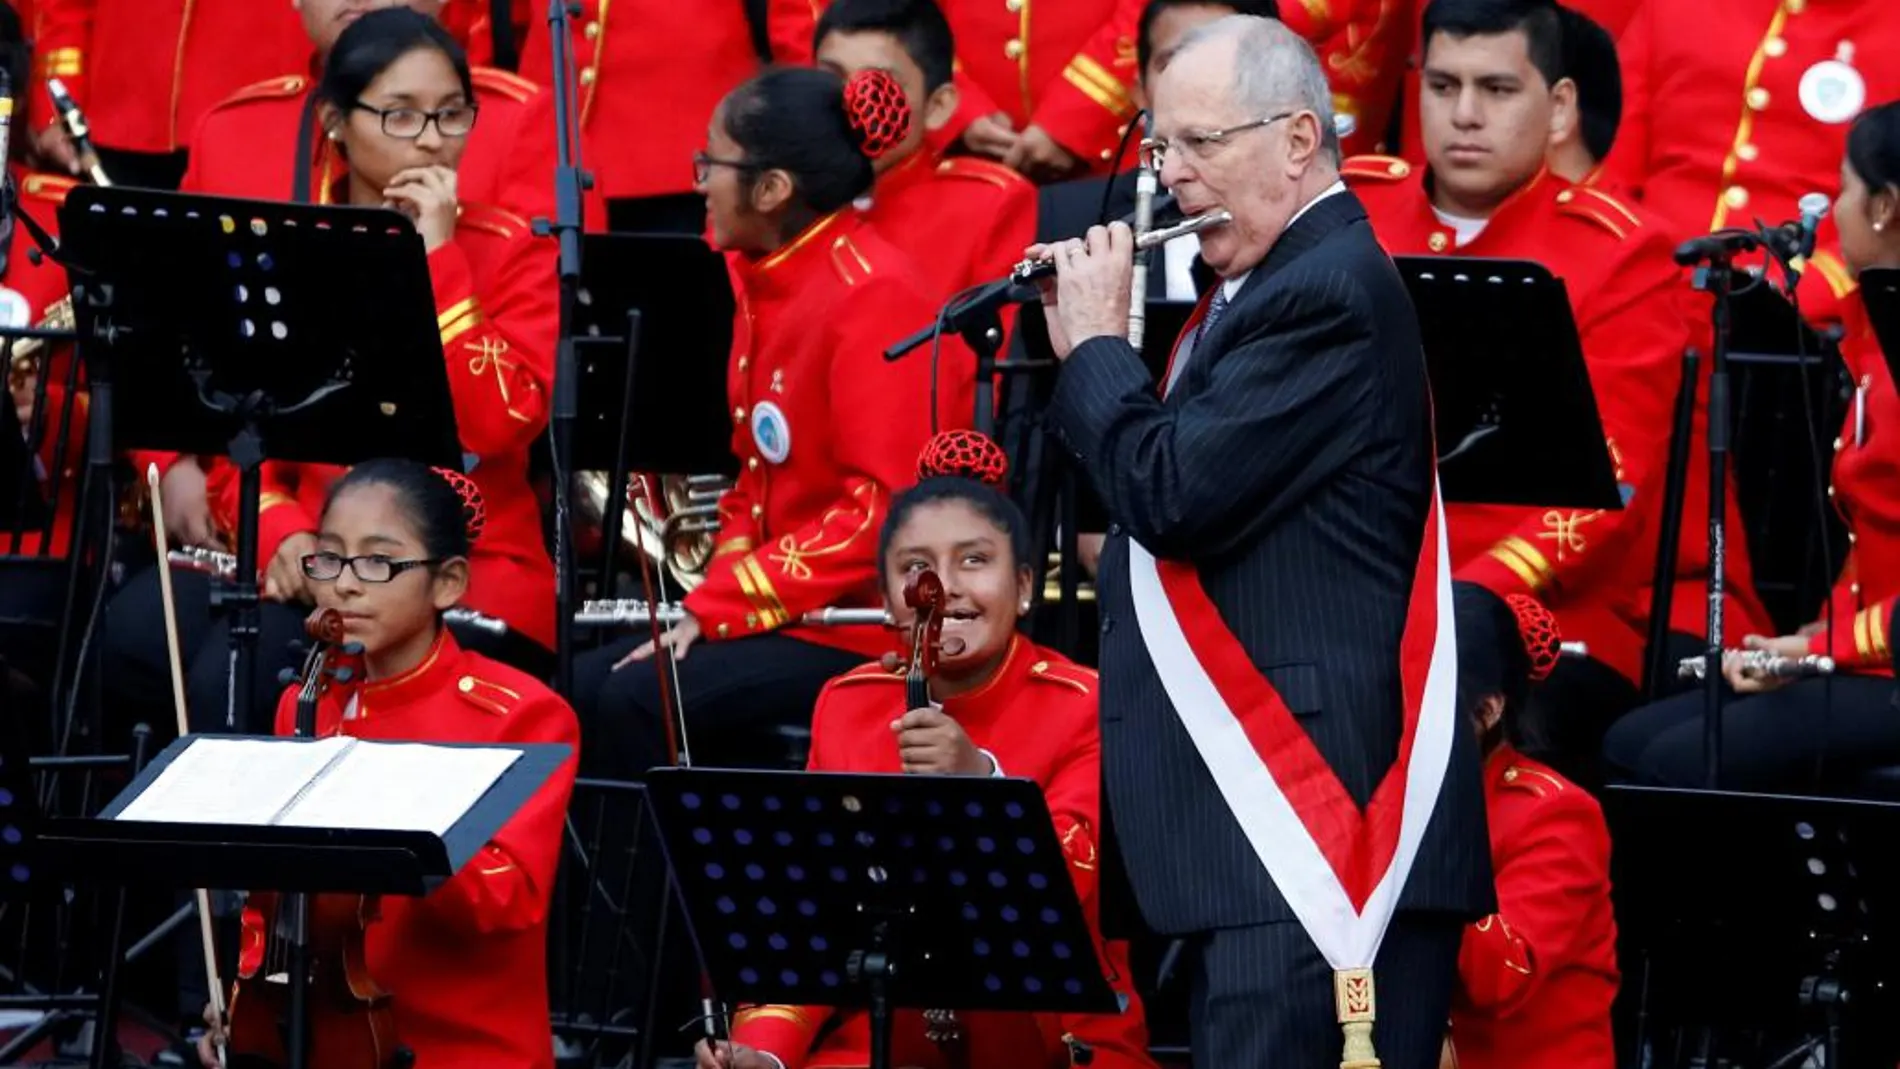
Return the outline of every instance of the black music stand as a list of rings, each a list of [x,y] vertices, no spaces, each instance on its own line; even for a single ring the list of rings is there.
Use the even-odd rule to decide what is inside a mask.
[[[1121,1004],[1105,977],[1039,786],[1027,780],[989,778],[671,769],[649,771],[647,790],[694,941],[721,1000],[869,1008],[873,1069],[891,1065],[891,1016],[896,1009],[1115,1013]]]
[[[1395,257],[1418,315],[1432,391],[1442,496],[1447,502],[1605,509],[1622,508],[1625,490],[1618,485],[1565,287],[1541,265],[1525,261],[1436,257]]]
[[[126,821],[117,818],[193,745],[230,740],[230,736],[192,735],[173,742],[93,819],[56,819],[43,821],[35,855],[39,873],[62,882],[89,882],[120,887],[148,886],[177,890],[204,887],[239,887],[260,891],[423,896],[433,891],[476,855],[570,757],[571,747],[557,744],[430,744],[447,748],[515,750],[520,755],[442,836],[426,830],[354,829],[243,824]],[[111,981],[118,959],[115,945],[98,1030],[112,1035],[114,1004]],[[297,738],[245,739],[247,743],[295,747],[320,741]],[[306,1055],[299,1043],[287,1043],[292,1069],[305,1065]],[[294,993],[290,999],[292,1017],[298,1016],[305,999]],[[298,1021],[291,1022],[290,1036],[307,1035]],[[299,970],[292,970],[291,983],[300,983]]]
[[[1861,272],[1859,279],[1860,297],[1866,310],[1870,324],[1895,381],[1900,382],[1900,339],[1900,269],[1888,268],[1871,268]]]
[[[458,471],[466,467],[458,438],[429,274],[420,238],[406,219],[392,211],[199,197],[124,188],[79,187],[60,209],[65,258],[89,280],[75,311],[92,360],[103,365],[116,389],[141,401],[115,408],[110,429],[117,447],[230,457],[241,473],[235,579],[213,602],[233,605],[232,668],[227,724],[245,723],[256,670],[259,466],[270,459],[345,465],[382,456],[399,456]]]
[[[723,257],[698,237],[664,234],[585,236],[585,272],[576,316],[580,413],[575,442],[575,470],[606,470],[611,478],[603,510],[603,586],[611,582],[629,472],[732,475],[738,470],[730,445],[731,426],[727,413],[727,374],[735,300]]]
[[[1881,1031],[1900,972],[1895,916],[1900,916],[1900,859],[1890,847],[1900,833],[1900,803],[1625,786],[1607,787],[1602,799],[1616,845],[1614,870],[1620,932],[1626,945],[1640,948],[1641,965],[1625,963],[1625,976],[1640,982],[1642,1032],[1654,1016],[1685,1028],[1806,1035],[1802,1048],[1822,1047],[1827,1066],[1866,1064],[1865,1050],[1843,1062],[1839,1044],[1855,1039],[1854,1022]]]

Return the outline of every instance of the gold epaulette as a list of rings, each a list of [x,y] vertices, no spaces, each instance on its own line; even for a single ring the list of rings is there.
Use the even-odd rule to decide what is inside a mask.
[[[1411,164],[1403,159],[1391,156],[1367,154],[1347,158],[1340,166],[1341,177],[1353,181],[1386,182],[1398,182],[1409,177],[1413,169]]]
[[[21,184],[21,194],[30,199],[40,200],[56,205],[62,205],[72,189],[79,185],[76,180],[61,176],[37,173],[28,175]]]
[[[531,225],[528,220],[504,208],[480,202],[463,202],[458,207],[457,225],[492,233],[508,239],[529,232]]]
[[[464,675],[457,681],[457,690],[464,699],[485,711],[495,715],[507,715],[522,699],[521,693],[508,687],[471,675]]]
[[[1527,791],[1540,798],[1556,795],[1564,791],[1567,785],[1562,779],[1542,769],[1524,765],[1511,765],[1503,773],[1502,780],[1505,787]]]
[[[856,286],[869,280],[874,272],[873,266],[848,235],[841,235],[832,240],[830,251],[830,260],[841,280],[848,286]]]
[[[1824,249],[1818,249],[1806,259],[1806,265],[1822,276],[1837,299],[1844,299],[1856,290],[1858,284],[1846,267],[1836,256]]]
[[[1626,238],[1642,226],[1641,218],[1611,195],[1591,186],[1571,186],[1558,193],[1556,197],[1558,214],[1585,219],[1608,231],[1620,240]]]
[[[309,85],[309,79],[302,75],[284,75],[253,83],[238,90],[219,103],[213,110],[221,109],[245,103],[263,100],[283,99],[301,94]]]
[[[951,156],[941,161],[936,168],[936,174],[942,177],[976,180],[1004,190],[1029,185],[1028,180],[1012,169],[996,161],[970,156]]]
[[[886,669],[880,662],[869,662],[834,678],[830,682],[832,686],[877,682],[905,682],[905,673],[901,670]]]
[[[519,103],[525,103],[540,92],[540,87],[535,83],[510,72],[496,68],[478,66],[471,68],[471,79],[478,90],[495,93],[509,98]]]
[[[1030,679],[1067,686],[1086,696],[1092,694],[1097,685],[1098,675],[1096,671],[1076,664],[1064,662],[1036,661],[1030,668]]]

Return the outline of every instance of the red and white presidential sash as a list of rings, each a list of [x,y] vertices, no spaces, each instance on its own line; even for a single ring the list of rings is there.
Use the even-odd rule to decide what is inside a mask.
[[[1362,812],[1287,707],[1222,619],[1190,563],[1158,560],[1136,542],[1129,545],[1131,587],[1138,626],[1162,686],[1259,861],[1336,974],[1356,983],[1363,979],[1366,1020],[1371,1017],[1370,971],[1436,805],[1458,725],[1454,618],[1446,533],[1435,481],[1399,652],[1404,704],[1403,734],[1398,757]],[[1348,999],[1342,980],[1342,1022]]]

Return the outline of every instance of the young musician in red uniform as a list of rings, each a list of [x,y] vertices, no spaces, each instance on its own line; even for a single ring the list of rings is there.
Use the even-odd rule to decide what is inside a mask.
[[[1449,1044],[1457,1069],[1611,1069],[1616,1063],[1610,1016],[1619,981],[1610,877],[1610,837],[1601,809],[1590,794],[1520,750],[1523,706],[1530,686],[1548,675],[1560,658],[1560,638],[1554,616],[1532,599],[1518,594],[1502,601],[1477,586],[1461,585],[1454,591],[1458,628],[1460,704],[1468,710],[1485,754],[1485,799],[1499,909],[1467,927],[1459,959],[1460,984],[1453,1005]]]
[[[905,136],[909,118],[902,90],[888,74],[870,70],[845,81],[822,69],[772,69],[738,88],[719,106],[697,163],[715,244],[726,251],[739,296],[728,381],[738,479],[720,501],[718,543],[705,581],[684,600],[687,617],[661,638],[677,659],[681,702],[701,747],[745,747],[761,727],[803,723],[823,682],[889,645],[880,629],[800,626],[801,615],[827,606],[876,605],[875,537],[893,494],[913,481],[913,458],[936,427],[966,427],[974,414],[974,360],[956,339],[891,362],[883,349],[937,313],[909,260],[862,218],[851,203],[871,187],[874,161]],[[652,641],[638,635],[576,659],[575,700],[590,735],[590,757],[614,775],[628,775],[664,761],[662,707]]]
[[[376,459],[356,466],[332,486],[315,546],[299,563],[320,607],[343,613],[346,641],[363,646],[361,684],[334,687],[319,701],[316,733],[385,741],[579,745],[578,725],[571,707],[535,678],[460,647],[441,618],[470,586],[470,544],[484,538],[481,497],[468,479],[408,461]],[[417,1066],[554,1066],[548,1028],[546,928],[568,800],[573,789],[576,761],[570,758],[457,874],[424,898],[382,897],[380,918],[366,929],[367,972],[391,993],[399,1043],[414,1052]],[[297,688],[292,687],[276,705],[275,733],[289,735],[295,729]],[[255,954],[263,941],[263,918],[247,910],[240,955]],[[209,1036],[199,1046],[205,1065],[217,1066]]]
[[[703,232],[705,213],[687,161],[700,144],[706,125],[722,97],[762,67],[749,12],[763,13],[772,62],[788,65],[808,63],[818,0],[773,0],[766,5],[645,0],[582,0],[571,20],[577,112],[587,166],[595,176],[600,193],[612,206],[612,225],[615,230]],[[537,5],[539,17],[529,19],[521,54],[521,76],[542,87],[553,87],[551,38],[545,5]]]
[[[1900,96],[1900,4],[1822,0],[1746,0],[1725,7],[1716,19],[1702,0],[1644,0],[1618,38],[1624,87],[1625,126],[1605,166],[1605,174],[1671,223],[1673,240],[1727,227],[1752,225],[1756,217],[1775,224],[1795,218],[1801,195],[1832,191],[1848,125],[1865,107]],[[1852,280],[1841,264],[1834,227],[1825,220],[1812,266],[1827,284],[1802,286],[1803,311],[1811,318],[1838,319]]]
[[[1858,769],[1900,764],[1900,721],[1891,705],[1894,607],[1900,594],[1900,405],[1886,360],[1860,300],[1850,301],[1841,353],[1854,379],[1854,392],[1839,436],[1834,440],[1833,481],[1827,494],[1848,527],[1849,549],[1828,603],[1811,623],[1789,637],[1747,636],[1746,647],[1789,658],[1821,654],[1835,659],[1835,678],[1797,680],[1752,674],[1732,656],[1724,668],[1727,681],[1743,699],[1723,705],[1721,785],[1726,789],[1765,790],[1829,789]],[[1854,276],[1871,267],[1900,268],[1900,103],[1887,103],[1861,114],[1848,135],[1834,210],[1847,267]],[[1703,695],[1697,692],[1651,705],[1628,716],[1606,739],[1605,756],[1611,766],[1637,782],[1693,787],[1704,783]],[[1820,784],[1809,783],[1818,770],[1829,778]]]
[[[1545,600],[1570,635],[1588,644],[1588,658],[1568,658],[1533,697],[1533,717],[1551,722],[1552,759],[1586,782],[1607,723],[1636,703],[1648,606],[1641,592],[1651,574],[1677,370],[1691,336],[1668,240],[1610,194],[1561,181],[1544,167],[1550,132],[1575,122],[1574,87],[1561,73],[1557,15],[1548,5],[1504,5],[1481,0],[1436,0],[1425,12],[1426,52],[1420,108],[1429,168],[1418,169],[1389,157],[1361,157],[1342,168],[1364,203],[1381,242],[1394,254],[1527,259],[1541,262],[1565,283],[1625,506],[1621,511],[1451,504],[1447,512],[1456,575],[1504,595],[1523,592]],[[1758,617],[1750,604],[1746,558],[1738,536],[1728,550],[1737,637]],[[1697,574],[1706,561],[1706,547],[1684,560],[1679,574]]]
[[[545,648],[554,645],[553,571],[542,539],[539,506],[527,481],[528,451],[548,423],[557,312],[552,245],[534,238],[526,221],[502,208],[467,201],[460,192],[457,171],[464,139],[478,118],[471,78],[458,46],[434,20],[402,7],[369,13],[344,30],[326,64],[317,117],[325,138],[348,160],[349,169],[323,189],[326,201],[396,209],[412,219],[426,250],[457,426],[470,470],[489,504],[489,531],[473,559],[468,604]],[[260,686],[274,677],[274,660],[286,646],[277,636],[294,632],[311,592],[297,566],[312,544],[318,509],[337,470],[318,466],[265,462],[259,528],[265,618]],[[180,575],[181,639],[190,668],[193,709],[223,722],[224,631],[207,616],[203,579]],[[146,623],[157,582],[154,576],[132,580],[108,614],[108,644],[131,671],[115,671],[132,701],[164,669],[163,650]],[[236,529],[237,472],[220,462],[209,481],[210,511],[224,530]]]
[[[913,574],[929,569],[943,581],[946,595],[942,658],[929,682],[932,706],[907,710],[904,667],[872,662],[828,682],[814,709],[809,769],[816,771],[1026,777],[1041,785],[1092,928],[1097,929],[1096,829],[1099,822],[1099,744],[1095,673],[1019,635],[1016,620],[1029,609],[1034,572],[1026,522],[1017,507],[997,489],[1007,466],[1000,446],[972,432],[951,432],[932,439],[918,465],[918,483],[895,498],[878,540],[884,600],[901,627],[911,622],[902,591]],[[1086,1063],[1101,1069],[1148,1069],[1145,1019],[1129,973],[1125,944],[1100,942],[1104,967],[1129,1006],[1120,1015],[960,1014],[952,1038],[934,1039],[921,1013],[902,1012],[893,1026],[893,1064],[916,1066],[1066,1067]],[[766,1005],[740,1011],[734,1023],[731,1045],[698,1045],[699,1069],[797,1069],[866,1065],[870,1050],[868,1015],[816,1007]]]
[[[834,0],[819,22],[814,47],[817,64],[846,78],[868,68],[886,70],[898,81],[912,105],[913,123],[905,139],[875,163],[878,177],[863,214],[874,227],[912,256],[933,299],[942,302],[971,286],[1007,275],[1035,234],[1037,202],[1035,186],[996,161],[966,155],[946,157],[926,142],[928,133],[942,128],[956,111],[959,91],[953,81],[954,42],[948,24],[934,0]]]
[[[183,153],[199,120],[217,103],[246,84],[299,66],[306,52],[292,7],[279,0],[38,0],[34,35],[37,88],[33,103],[41,155],[77,174],[76,156],[43,89],[47,78],[59,77],[87,117],[104,167],[118,184],[176,187],[185,166]],[[26,97],[23,84],[16,81],[16,92]]]

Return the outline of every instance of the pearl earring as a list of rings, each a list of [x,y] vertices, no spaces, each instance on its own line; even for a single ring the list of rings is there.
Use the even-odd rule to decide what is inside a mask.
[[[1028,601],[1023,601],[1020,606],[1020,611],[1024,613],[1030,611],[1031,606]]]
[[[1879,232],[1883,231],[1885,226],[1884,222],[1877,221],[1872,224],[1872,228],[1875,232]]]

